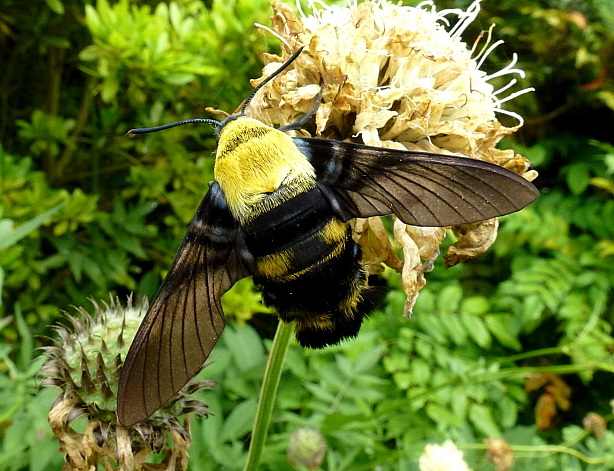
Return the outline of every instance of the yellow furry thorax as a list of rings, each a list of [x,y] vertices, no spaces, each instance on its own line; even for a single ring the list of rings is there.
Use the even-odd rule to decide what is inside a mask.
[[[216,179],[225,195],[232,214],[243,224],[247,223],[265,212],[302,192],[315,187],[315,170],[294,143],[291,137],[254,119],[246,117],[239,117],[227,123],[220,131],[214,171]]]

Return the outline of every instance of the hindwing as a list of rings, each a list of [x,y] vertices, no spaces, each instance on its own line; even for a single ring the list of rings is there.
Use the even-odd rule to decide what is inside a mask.
[[[223,193],[215,181],[201,203],[190,225],[169,271],[145,317],[128,352],[121,374],[118,396],[118,416],[121,423],[127,426],[146,418],[160,407],[186,384],[200,369],[218,340],[225,325],[225,320],[220,298],[236,281],[251,274],[249,256],[238,234],[238,225],[228,209]]]

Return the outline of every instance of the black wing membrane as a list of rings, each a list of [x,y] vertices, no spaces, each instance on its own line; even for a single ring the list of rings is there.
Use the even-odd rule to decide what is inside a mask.
[[[215,181],[210,190],[203,199],[176,255],[172,266],[144,319],[129,350],[122,370],[118,395],[118,418],[123,425],[128,426],[148,417],[183,387],[200,369],[219,338],[225,325],[225,319],[220,298],[236,281],[251,274],[244,247],[238,234],[238,226],[228,209],[224,195]]]
[[[340,217],[347,220],[357,217],[381,216],[393,213],[408,225],[442,227],[465,224],[484,220],[518,211],[536,199],[539,194],[537,189],[528,181],[516,173],[495,164],[469,158],[372,147],[353,143],[315,138],[295,138],[294,141],[315,168],[317,181],[332,192],[341,209]]]

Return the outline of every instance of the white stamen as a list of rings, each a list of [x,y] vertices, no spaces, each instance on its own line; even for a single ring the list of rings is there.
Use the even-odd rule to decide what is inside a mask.
[[[518,123],[517,127],[522,127],[524,124],[524,120],[521,115],[515,112],[503,109],[495,109],[496,112],[510,116],[518,120]]]
[[[529,87],[513,93],[504,98],[501,99],[494,102],[493,105],[494,107],[499,108],[501,104],[511,100],[521,95],[531,92],[535,91],[534,87]],[[495,111],[503,111],[499,109],[498,109]]]
[[[525,74],[523,70],[519,69],[515,69],[511,68],[517,63],[518,56],[515,52],[512,57],[512,61],[505,67],[497,72],[494,73],[485,77],[484,80],[488,81],[494,78],[504,75],[516,73],[522,78],[524,78]]]
[[[517,80],[516,79],[512,79],[508,84],[493,92],[492,95],[492,96],[496,96],[501,93],[505,91],[510,88],[517,83]]]
[[[291,46],[285,38],[281,35],[277,33],[270,28],[266,26],[262,25],[258,23],[254,23],[254,25],[258,28],[259,28],[263,29],[271,34],[277,38],[291,50],[293,50]]]
[[[498,40],[490,46],[484,54],[479,61],[476,68],[480,69],[483,64],[485,60],[488,56],[495,48],[504,43],[504,41],[502,40]]]
[[[478,14],[480,10],[480,0],[476,0],[468,7],[467,12],[460,10],[458,23],[455,25],[449,33],[451,37],[460,37],[469,25],[474,21]]]

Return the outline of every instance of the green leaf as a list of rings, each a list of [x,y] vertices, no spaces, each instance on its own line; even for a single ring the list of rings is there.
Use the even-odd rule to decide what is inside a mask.
[[[572,193],[578,195],[584,192],[588,186],[590,181],[590,168],[588,164],[582,163],[570,164],[566,169],[566,173],[567,183]]]
[[[431,365],[422,359],[420,358],[416,358],[411,361],[410,368],[412,382],[422,385],[426,384],[430,380],[431,374]]]
[[[516,423],[518,416],[518,407],[515,401],[514,401],[508,396],[503,396],[499,402],[500,419],[499,421],[501,428],[506,429],[513,427]]]
[[[188,83],[193,80],[194,80],[195,76],[189,73],[177,73],[173,74],[169,74],[166,78],[166,80],[169,84],[176,85],[183,85]]]
[[[253,425],[256,413],[257,401],[254,399],[248,399],[237,405],[223,423],[220,433],[220,441],[233,441],[239,439],[248,433]]]
[[[463,313],[477,315],[482,315],[488,313],[490,309],[490,303],[486,297],[480,296],[470,296],[463,299],[461,303],[460,311]]]
[[[442,313],[440,317],[442,322],[442,324],[448,333],[448,335],[456,345],[464,345],[466,341],[468,335],[467,331],[464,326],[461,319],[461,315],[454,313]]]
[[[22,224],[14,230],[6,224],[0,224],[0,251],[16,243],[31,233],[46,222],[51,217],[59,211],[63,207],[67,204],[67,200],[28,221]]]
[[[493,315],[489,315],[485,317],[486,324],[491,332],[497,339],[500,343],[515,350],[521,350],[522,346],[516,336],[516,329],[511,329],[512,319],[512,315],[495,314]]]
[[[4,281],[5,273],[4,269],[0,266],[0,307],[2,306],[3,302],[1,294],[2,292]],[[0,322],[0,330],[4,327]],[[1,318],[0,320],[1,322]]]
[[[111,102],[116,96],[119,90],[120,84],[116,77],[106,77],[101,86],[101,94],[102,100],[106,103]]]
[[[435,403],[431,403],[426,406],[426,412],[429,417],[436,423],[440,426],[445,425],[456,427],[460,427],[462,423],[456,415],[447,408]]]
[[[461,320],[470,336],[474,342],[483,348],[490,348],[492,338],[483,318],[482,318],[477,315],[466,314],[461,316]]]
[[[383,354],[384,350],[384,345],[377,345],[377,346],[369,350],[362,353],[357,359],[355,363],[354,368],[356,374],[362,374],[370,371],[374,368],[379,364]]]
[[[20,353],[18,359],[18,366],[20,370],[26,370],[32,361],[32,354],[34,350],[34,340],[31,332],[22,314],[20,306],[16,304],[15,309],[15,317],[17,322],[17,326],[20,336]]]
[[[471,404],[469,408],[469,417],[474,426],[483,434],[487,437],[500,437],[500,431],[492,416],[492,412],[491,408],[480,404]]]
[[[437,316],[433,314],[425,314],[416,317],[420,325],[428,335],[430,335],[437,343],[444,344],[448,344],[448,339],[444,329],[441,323],[441,319]]]
[[[50,9],[55,13],[59,15],[63,15],[65,11],[64,6],[61,0],[46,0],[46,2]]]
[[[260,338],[253,328],[247,325],[240,326],[228,326],[225,330],[222,336],[224,343],[232,355],[235,364],[243,373],[255,367],[263,364],[266,360],[262,343]]]
[[[438,311],[447,313],[448,312],[453,312],[458,310],[463,293],[462,288],[457,284],[452,284],[443,288],[437,300],[437,307]]]

